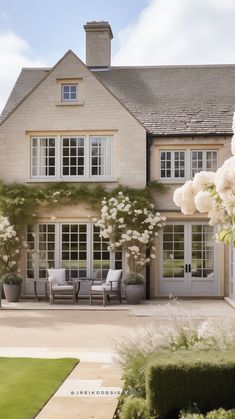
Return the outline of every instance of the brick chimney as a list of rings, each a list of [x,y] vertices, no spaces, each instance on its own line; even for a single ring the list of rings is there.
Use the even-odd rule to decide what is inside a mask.
[[[93,68],[108,68],[111,64],[111,40],[113,37],[112,29],[109,23],[105,21],[95,22],[97,21],[90,21],[92,22],[87,22],[84,28],[86,32],[86,66]]]

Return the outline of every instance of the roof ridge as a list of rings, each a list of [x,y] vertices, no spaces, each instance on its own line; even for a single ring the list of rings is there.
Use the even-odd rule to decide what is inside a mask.
[[[109,69],[145,69],[164,68],[208,68],[227,67],[235,67],[235,63],[233,64],[196,64],[190,65],[192,64],[178,65],[150,65],[144,66],[140,65],[134,66],[110,66]]]
[[[22,66],[21,71],[24,70],[38,70],[36,71],[41,70],[45,70],[43,71],[48,70],[49,70],[53,67],[23,67]]]

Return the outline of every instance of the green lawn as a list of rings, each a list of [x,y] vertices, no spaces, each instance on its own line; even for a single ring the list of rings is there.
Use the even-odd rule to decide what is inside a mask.
[[[0,417],[6,419],[33,419],[59,387],[78,362],[76,359],[44,359],[22,358],[0,358]]]

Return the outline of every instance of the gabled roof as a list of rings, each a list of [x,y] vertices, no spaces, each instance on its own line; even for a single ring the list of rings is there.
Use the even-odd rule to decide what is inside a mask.
[[[147,67],[112,67],[107,70],[98,70],[93,73],[141,123],[150,132],[155,135],[232,135],[232,116],[235,109],[235,65],[210,65],[206,66],[169,66]],[[1,116],[0,123],[2,123],[19,104],[49,72],[49,68],[23,69],[14,87]]]
[[[2,112],[0,116],[0,124],[9,116],[20,103],[42,80],[48,73],[50,70],[50,68],[23,68],[17,80]]]

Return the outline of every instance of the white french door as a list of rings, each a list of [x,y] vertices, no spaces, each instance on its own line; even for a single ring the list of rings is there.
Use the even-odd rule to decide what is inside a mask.
[[[207,223],[198,222],[168,222],[162,233],[160,273],[159,293],[163,295],[171,293],[175,295],[214,295],[218,293],[218,269],[217,246],[214,239],[213,230]]]

